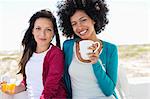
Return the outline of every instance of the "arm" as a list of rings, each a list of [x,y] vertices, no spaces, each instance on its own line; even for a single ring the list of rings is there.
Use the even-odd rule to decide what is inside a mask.
[[[50,61],[52,62],[48,62],[51,64],[48,64],[50,68],[49,69],[47,77],[44,85],[44,89],[42,93],[42,97],[44,97],[44,99],[47,99],[52,98],[56,96],[58,91],[60,87],[60,83],[62,79],[64,68],[64,58],[63,54],[59,49],[59,52],[53,52],[56,53]]]
[[[70,77],[68,71],[68,69],[72,59],[73,47],[74,42],[65,41],[63,44],[63,50],[65,58],[64,72],[64,76],[63,77],[66,89],[67,93],[67,98],[71,98],[72,97],[71,82]]]
[[[20,85],[16,86],[12,89],[11,88],[12,91],[11,92],[7,90],[6,91],[2,91],[5,93],[9,95],[11,95],[19,93],[26,90],[26,86],[25,88],[24,84],[21,83]]]
[[[10,95],[19,93],[26,90],[25,81],[25,79],[23,80],[22,81],[19,85],[15,86],[13,84],[14,87],[11,86],[11,90],[12,90],[11,92],[7,90],[6,91],[2,91],[5,93]],[[2,89],[1,87],[0,89]],[[2,84],[3,84],[3,83],[2,82]],[[6,82],[6,84],[7,84],[7,83]],[[2,85],[2,87],[3,87],[3,86]],[[10,87],[10,86],[9,85],[9,87]],[[12,89],[12,88],[13,88],[14,89]]]
[[[105,71],[102,67],[99,60],[98,62],[97,60],[97,63],[93,64],[93,67],[95,75],[98,81],[99,86],[105,95],[108,96],[112,95],[114,91],[116,84],[117,80],[117,76],[118,60],[118,55],[116,46],[111,50],[113,50],[109,57],[108,56],[105,58],[109,58],[109,63],[108,61],[106,65],[107,65],[105,69],[106,69],[106,73]]]
[[[15,87],[15,94],[19,93],[26,90],[26,89],[25,85],[21,83],[21,84]]]
[[[24,76],[23,79],[20,84],[21,85],[16,86],[15,89],[15,93],[18,93],[26,90],[26,78]]]

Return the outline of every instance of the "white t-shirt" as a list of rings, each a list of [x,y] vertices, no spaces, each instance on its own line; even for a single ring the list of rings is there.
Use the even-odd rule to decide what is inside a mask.
[[[73,55],[73,58],[69,68],[69,73],[71,77],[72,92],[73,98],[74,99],[112,99],[112,97],[106,97],[103,93],[99,87],[97,80],[94,74],[93,67],[92,69],[92,64],[88,63],[83,63],[78,60],[76,55],[77,54]],[[75,52],[75,45],[74,47],[74,54]]]
[[[27,63],[25,68],[26,78],[27,87],[28,97],[30,99],[40,99],[41,93],[42,95],[43,87],[42,74],[43,70],[43,66],[44,58],[48,50],[50,50],[50,47],[47,51],[40,53],[33,53],[32,57],[30,59]]]

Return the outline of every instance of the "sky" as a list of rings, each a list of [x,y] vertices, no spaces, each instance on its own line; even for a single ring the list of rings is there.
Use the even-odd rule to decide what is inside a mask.
[[[132,44],[150,44],[150,4],[149,0],[107,0],[109,11],[108,15],[109,23],[106,27],[104,31],[97,36],[103,40],[114,43],[117,45]],[[21,41],[24,35],[24,33],[28,26],[28,21],[33,14],[38,11],[42,9],[49,9],[53,12],[57,19],[56,10],[56,4],[58,0],[0,0],[0,51],[8,50],[20,50],[21,46]],[[62,41],[62,44],[65,39],[65,38],[61,36],[61,43]],[[60,35],[61,35],[61,32],[59,31]]]

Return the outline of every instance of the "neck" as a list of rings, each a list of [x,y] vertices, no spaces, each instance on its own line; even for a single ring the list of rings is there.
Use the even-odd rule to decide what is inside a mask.
[[[37,45],[36,52],[37,53],[41,53],[46,51],[49,47],[50,46],[44,47],[38,47]]]
[[[88,39],[94,41],[98,41],[98,39],[95,32],[94,34],[93,32],[93,35],[90,35],[92,36]]]

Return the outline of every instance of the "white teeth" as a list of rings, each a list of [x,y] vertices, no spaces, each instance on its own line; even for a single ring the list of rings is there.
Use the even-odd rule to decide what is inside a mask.
[[[85,33],[86,33],[87,30],[85,30],[79,33],[82,35]]]

